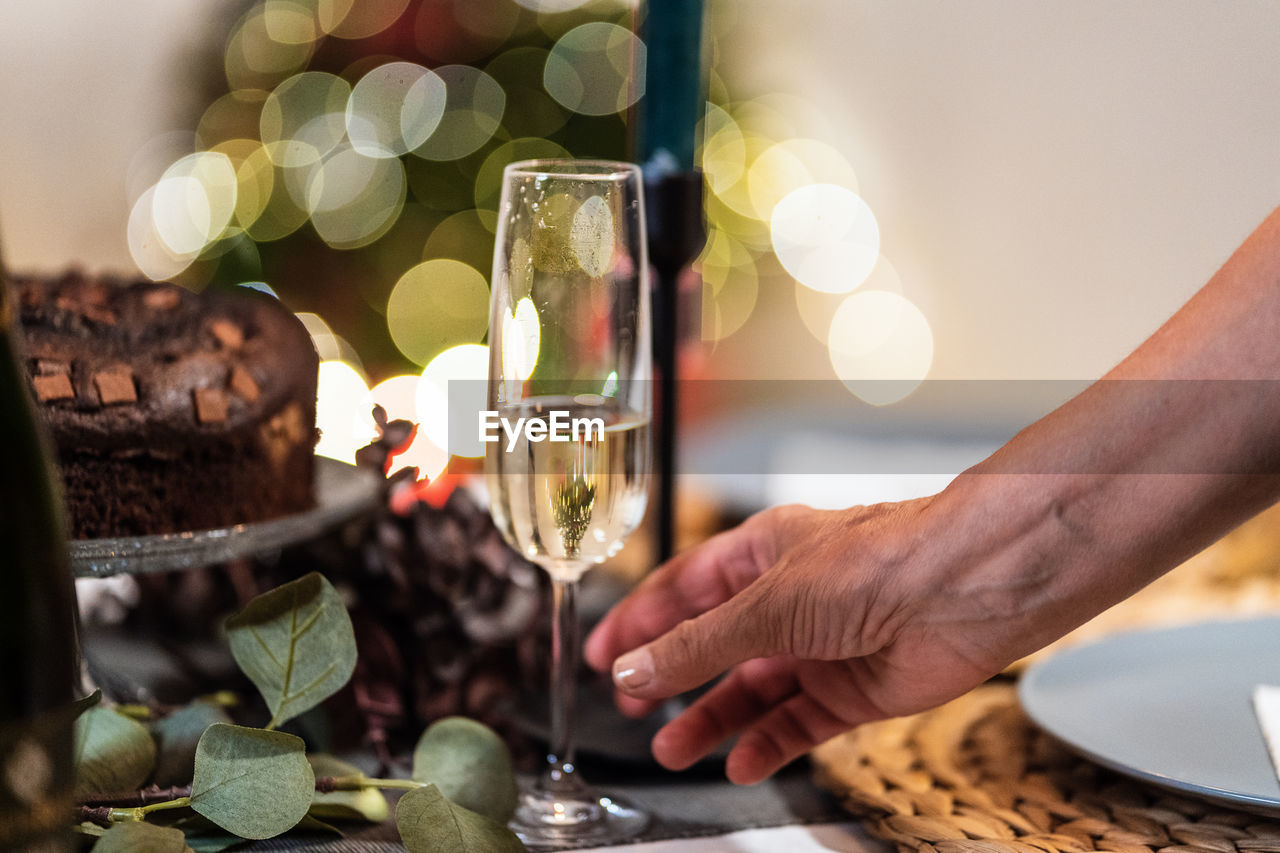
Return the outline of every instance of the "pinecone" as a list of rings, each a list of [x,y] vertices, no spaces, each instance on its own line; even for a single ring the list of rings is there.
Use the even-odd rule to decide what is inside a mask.
[[[300,550],[301,561],[283,558],[279,567],[289,574],[313,570],[322,551],[325,571],[347,597],[360,651],[351,691],[368,741],[386,756],[394,752],[389,743],[399,731],[412,737],[433,719],[453,714],[469,715],[514,736],[507,712],[518,693],[541,683],[545,650],[541,637],[550,603],[546,575],[505,543],[486,510],[463,488],[456,488],[439,509],[422,500],[405,502],[399,492],[416,487],[414,471],[402,471],[387,479],[383,504],[355,539],[337,550],[330,541]],[[381,437],[357,453],[357,463],[383,473],[389,456],[413,437],[414,424],[400,420],[388,422],[381,409],[374,410]]]
[[[324,705],[327,718],[325,750],[342,750],[371,744],[385,765],[408,753],[428,722],[455,713],[481,720],[501,732],[519,755],[526,743],[508,717],[518,694],[541,686],[544,676],[550,594],[546,574],[505,544],[485,509],[464,488],[455,489],[440,508],[413,498],[419,487],[411,470],[386,478],[382,504],[374,513],[306,544],[221,567],[137,578],[141,600],[128,615],[125,629],[133,636],[151,635],[183,676],[181,683],[140,685],[112,679],[110,694],[119,701],[180,703],[196,695],[231,687],[252,697],[254,690],[235,668],[226,649],[208,654],[209,641],[217,638],[222,619],[257,594],[312,571],[322,571],[342,593],[352,617],[359,652],[356,670],[348,687]],[[387,420],[381,409],[374,411],[381,437],[357,454],[358,464],[383,473],[390,455],[414,436],[413,423]],[[192,653],[195,640],[204,640],[203,653]]]

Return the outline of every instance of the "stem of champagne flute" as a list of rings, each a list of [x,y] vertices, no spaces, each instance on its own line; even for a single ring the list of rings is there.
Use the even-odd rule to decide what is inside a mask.
[[[576,673],[579,655],[579,625],[577,616],[576,597],[578,583],[577,579],[568,580],[557,574],[553,574],[553,590],[550,733],[547,771],[544,778],[545,788],[555,794],[572,795],[582,787],[576,774],[573,737],[576,714]]]

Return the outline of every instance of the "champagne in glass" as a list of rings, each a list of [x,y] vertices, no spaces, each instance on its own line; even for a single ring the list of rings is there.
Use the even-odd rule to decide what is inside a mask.
[[[581,394],[576,398],[547,396],[498,409],[508,419],[523,417],[550,425],[550,412],[566,412],[566,420],[588,420],[579,439],[561,442],[531,440],[522,433],[507,447],[490,446],[493,500],[492,512],[503,535],[530,559],[542,564],[553,573],[575,578],[590,566],[615,555],[644,516],[649,462],[649,417],[612,401],[583,400]]]
[[[494,520],[508,542],[551,574],[553,586],[551,734],[545,774],[533,788],[523,792],[513,828],[532,847],[589,841],[604,843],[637,834],[648,823],[645,813],[587,787],[576,770],[573,747],[575,673],[580,648],[574,595],[581,574],[617,553],[643,517],[650,469],[651,363],[646,249],[640,171],[632,164],[599,161],[551,160],[513,163],[505,169],[498,223],[489,332],[490,352],[487,404],[496,439],[487,443],[486,470]]]

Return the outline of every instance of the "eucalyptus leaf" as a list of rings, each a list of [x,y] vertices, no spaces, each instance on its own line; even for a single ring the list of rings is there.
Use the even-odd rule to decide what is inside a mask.
[[[302,819],[292,830],[296,832],[306,832],[331,834],[342,837],[346,834],[339,828],[320,819],[310,814],[306,814]]]
[[[367,778],[366,774],[357,766],[327,753],[317,752],[308,754],[307,758],[317,776],[343,777],[356,776]]]
[[[123,822],[115,825],[105,832],[93,846],[91,853],[192,853],[184,834],[178,829],[152,825],[144,822]]]
[[[448,717],[435,722],[425,730],[414,750],[412,776],[415,781],[432,783],[453,803],[505,824],[513,815],[516,807],[518,790],[510,753],[505,743],[487,726],[464,717]]]
[[[216,723],[231,723],[231,719],[222,707],[208,702],[197,702],[151,724],[150,731],[158,747],[153,783],[162,786],[181,785],[192,781],[195,752],[200,738],[208,727]]]
[[[180,829],[189,837],[202,834],[225,835],[226,831],[217,824],[205,817],[189,810],[162,810],[150,814],[147,818],[148,822]]]
[[[501,823],[452,803],[434,784],[407,792],[397,803],[396,818],[402,842],[410,853],[515,853],[526,850],[518,837]]]
[[[275,836],[292,828],[306,815],[314,792],[314,776],[305,756],[305,745],[301,739],[289,734],[215,723],[207,729],[197,745],[191,797],[192,808],[226,830],[245,838],[260,839]]]
[[[219,833],[206,835],[188,836],[188,845],[194,853],[221,853],[248,843],[246,840],[229,833]]]
[[[270,729],[314,707],[343,687],[354,671],[357,652],[352,624],[342,601],[330,583],[318,573],[312,573],[254,598],[247,606],[227,620],[226,629],[232,653],[239,666],[258,688],[272,713]]]
[[[323,819],[346,820],[362,820],[378,824],[390,817],[390,810],[386,798],[380,790],[371,787],[359,790],[344,790],[315,794],[308,815]],[[316,777],[351,777],[366,778],[359,768],[326,754],[311,754],[308,758]]]
[[[245,839],[228,832],[203,816],[189,811],[185,812],[165,825],[171,826],[184,832],[188,844],[195,853],[220,853],[248,843]],[[166,821],[169,815],[178,815],[178,812],[160,811],[149,816],[149,821],[155,823]]]
[[[130,791],[139,788],[152,772],[156,755],[156,748],[153,740],[143,725],[109,708],[96,706],[86,709],[74,722],[74,741],[76,776],[76,793],[82,796]]]

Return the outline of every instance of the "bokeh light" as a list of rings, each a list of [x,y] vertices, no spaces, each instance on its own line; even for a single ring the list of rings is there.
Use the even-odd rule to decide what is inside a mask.
[[[505,130],[514,138],[525,137],[546,138],[560,130],[571,115],[548,94],[541,83],[549,51],[539,47],[527,46],[511,49],[494,58],[484,69],[504,89],[509,104],[519,104],[519,109],[507,109],[503,118]]]
[[[300,38],[297,18],[284,16],[282,7],[273,5],[269,16],[265,5],[257,5],[250,9],[237,25],[228,41],[224,57],[226,77],[231,89],[267,89],[306,65],[315,50],[313,40]],[[279,40],[273,36],[273,31],[284,34],[289,41]]]
[[[433,229],[422,249],[422,259],[449,258],[460,261],[486,273],[492,266],[494,247],[493,225],[476,210],[466,210],[449,216]]]
[[[452,10],[454,19],[466,33],[482,42],[490,51],[497,48],[514,34],[521,21],[520,6],[513,0],[503,2],[482,4],[467,0],[452,0]]]
[[[346,110],[351,91],[350,86],[341,78],[329,73],[309,71],[291,77],[275,88],[263,103],[260,120],[260,137],[275,164],[286,167],[306,166],[316,162],[340,143],[346,134]]]
[[[590,0],[515,0],[519,5],[534,12],[553,14],[571,11],[584,5]]]
[[[238,176],[239,171],[244,162],[256,152],[262,149],[262,145],[256,139],[244,138],[238,138],[223,141],[209,147],[208,152],[225,155],[230,161]]]
[[[612,267],[614,262],[615,235],[613,215],[606,200],[599,196],[591,196],[584,200],[574,212],[569,237],[569,247],[580,268],[593,278],[603,277]]]
[[[387,322],[393,342],[405,357],[416,363],[425,365],[444,349],[481,340],[487,330],[489,291],[485,277],[473,267],[453,259],[432,259],[416,265],[399,278],[387,301]]]
[[[741,213],[725,203],[722,196],[712,193],[704,196],[704,204],[708,221],[714,228],[728,234],[755,253],[763,254],[772,252],[772,238],[769,222]]]
[[[558,102],[571,111],[587,115],[606,115],[627,109],[643,95],[646,63],[646,47],[636,35],[624,27],[606,22],[592,22],[577,26],[562,36],[550,50],[544,72],[544,85],[548,93]]]
[[[195,147],[210,147],[228,139],[243,138],[258,138],[260,131],[260,113],[269,92],[258,89],[238,89],[222,96],[213,102],[205,111],[197,124],[196,135],[198,142]]]
[[[816,291],[796,281],[793,288],[798,313],[806,329],[819,341],[826,343],[835,311],[844,300],[848,294]],[[871,273],[860,287],[864,290],[882,291],[904,295],[903,285],[896,269],[882,253]]]
[[[328,245],[340,249],[351,249],[370,243],[382,236],[393,225],[403,206],[406,196],[406,184],[403,165],[398,159],[368,158],[350,146],[342,145],[311,170],[307,191],[307,205],[315,231]]]
[[[265,172],[269,169],[270,177],[266,174],[252,176],[257,186],[267,191],[253,197],[252,207],[258,211],[251,224],[242,224],[249,236],[260,244],[281,239],[293,233],[307,221],[309,214],[305,207],[306,194],[305,183],[305,171],[298,169],[285,170],[272,163],[264,165],[259,157],[246,162],[245,168],[261,169]],[[291,187],[286,178],[295,178],[295,182],[302,182],[302,188]],[[271,159],[265,147],[261,156]],[[295,200],[295,194],[302,198],[301,202]],[[247,206],[246,215],[253,213]]]
[[[410,0],[318,0],[318,18],[321,28],[329,34],[339,38],[352,40],[365,38],[379,34],[395,23],[408,7]]]
[[[222,57],[229,89],[202,113],[195,132],[156,137],[136,154],[128,178],[130,252],[146,275],[198,287],[266,278],[290,302],[305,288],[307,304],[336,319],[368,357],[368,371],[354,347],[316,314],[300,314],[323,360],[323,453],[347,459],[374,434],[368,411],[374,401],[395,418],[429,422],[391,463],[433,478],[449,460],[448,380],[470,376],[481,389],[487,370],[488,283],[503,168],[521,159],[622,155],[633,106],[643,94],[647,48],[631,29],[638,0],[255,0],[230,29]],[[801,322],[827,347],[835,372],[863,397],[882,404],[905,395],[930,369],[933,342],[928,324],[879,250],[879,226],[859,193],[857,173],[822,129],[824,104],[778,94],[735,100],[729,81],[715,66],[717,32],[712,28],[709,100],[701,123],[699,159],[706,183],[707,242],[693,268],[702,277],[701,338],[710,345],[764,326],[751,320],[787,296],[764,291],[791,287]],[[614,264],[614,211],[598,199],[567,199],[558,207],[556,263],[600,278]],[[504,370],[521,383],[537,370],[543,331],[526,283],[514,282],[511,315],[502,318]],[[552,263],[544,247],[524,245],[529,266]],[[741,15],[732,3],[716,15]]]
[[[390,62],[366,72],[352,89],[345,109],[345,124],[350,142],[356,151],[368,157],[381,158],[398,157],[426,140],[436,131],[445,108],[445,84],[434,72],[418,64],[407,62]]]
[[[275,42],[284,45],[305,45],[315,41],[320,32],[313,9],[300,0],[266,0],[263,4],[263,22],[267,36]]]
[[[702,140],[702,164],[704,176],[709,190],[717,194],[727,191],[742,178],[746,170],[746,143],[741,129],[727,110],[709,103],[701,126]]]
[[[899,402],[917,388],[927,375],[933,360],[933,336],[928,321],[914,304],[899,294],[869,290],[852,293],[838,307],[832,320],[827,341],[830,360],[837,376],[860,399],[875,406]]]
[[[818,131],[829,125],[824,115],[829,109],[829,105],[793,94],[781,92],[770,92],[745,100],[732,102],[727,107],[742,128],[745,135],[758,137],[776,142],[784,140],[793,135],[798,127],[803,127],[811,134],[817,132],[820,138],[830,135]]]
[[[199,253],[207,243],[213,223],[213,216],[208,196],[198,180],[189,176],[166,177],[156,184],[152,201],[152,213],[156,232],[169,250],[176,256],[188,255],[193,256]]]
[[[830,145],[814,139],[786,139],[765,149],[752,163],[747,175],[747,187],[752,206],[761,219],[771,219],[775,206],[790,193],[816,183],[837,185],[856,193],[858,189],[857,177],[846,158]]]
[[[716,136],[724,145],[715,151],[717,158],[713,163],[713,196],[737,214],[754,220],[767,222],[770,212],[757,211],[750,192],[750,169],[752,164],[775,144],[774,139],[757,134],[743,132],[739,140],[729,127],[724,127]],[[729,176],[737,176],[731,181]]]
[[[220,236],[229,223],[235,210],[237,190],[236,171],[226,154],[211,152],[199,152],[182,158],[169,167],[156,185],[152,201],[152,212],[156,232],[174,256],[195,255]]]
[[[538,312],[531,298],[526,296],[518,301],[511,316],[503,317],[502,343],[503,374],[511,381],[518,384],[530,378],[535,370],[540,352],[541,331]],[[505,398],[514,400],[518,395],[518,388],[512,388]]]
[[[477,173],[474,186],[475,206],[482,210],[496,211],[500,197],[502,176],[506,165],[520,160],[570,157],[569,150],[552,140],[541,138],[520,138],[500,145],[485,158]]]
[[[702,299],[701,336],[704,341],[720,341],[730,336],[743,327],[752,314],[758,297],[759,279],[754,257],[744,246],[722,230],[711,229],[706,245],[694,266],[703,279]]]
[[[413,24],[413,41],[419,52],[434,64],[473,63],[501,48],[504,43],[531,28],[532,22],[512,0],[488,0],[484,3],[473,0],[420,0]]]
[[[781,263],[796,280],[813,289],[826,292],[847,292],[859,286],[870,273],[879,256],[880,238],[878,224],[869,206],[854,192],[834,184],[815,184],[792,191],[775,206],[771,220],[771,232],[774,251]]]
[[[377,428],[372,416],[373,399],[363,377],[348,363],[338,360],[325,360],[320,363],[318,376],[316,425],[321,435],[314,451],[318,455],[354,464],[356,451],[377,438]]]
[[[489,352],[487,345],[467,344],[453,347],[440,353],[424,368],[417,391],[416,406],[420,432],[432,443],[447,450],[453,455],[470,458],[482,457],[486,447],[479,439],[476,416],[485,407]]]
[[[342,23],[358,0],[309,0],[314,6],[316,23],[322,33],[329,34]]]
[[[153,280],[166,280],[177,276],[189,267],[198,253],[175,253],[161,236],[156,226],[154,211],[156,187],[152,186],[145,191],[134,204],[129,217],[126,236],[131,257],[141,272]]]
[[[485,144],[499,128],[506,106],[506,94],[496,80],[480,69],[463,65],[450,65],[435,69],[435,74],[443,81],[445,100],[435,133],[423,137],[422,143],[412,147],[414,154],[427,160],[452,160],[471,154]]]
[[[237,191],[235,213],[235,222],[243,229],[247,229],[255,223],[262,214],[271,199],[275,183],[275,169],[266,148],[255,140],[232,140],[215,146],[212,150],[227,153],[236,169]]]
[[[360,357],[350,343],[335,333],[319,315],[309,312],[301,312],[294,314],[307,330],[318,355],[321,360],[343,361],[362,374],[364,370]]]

